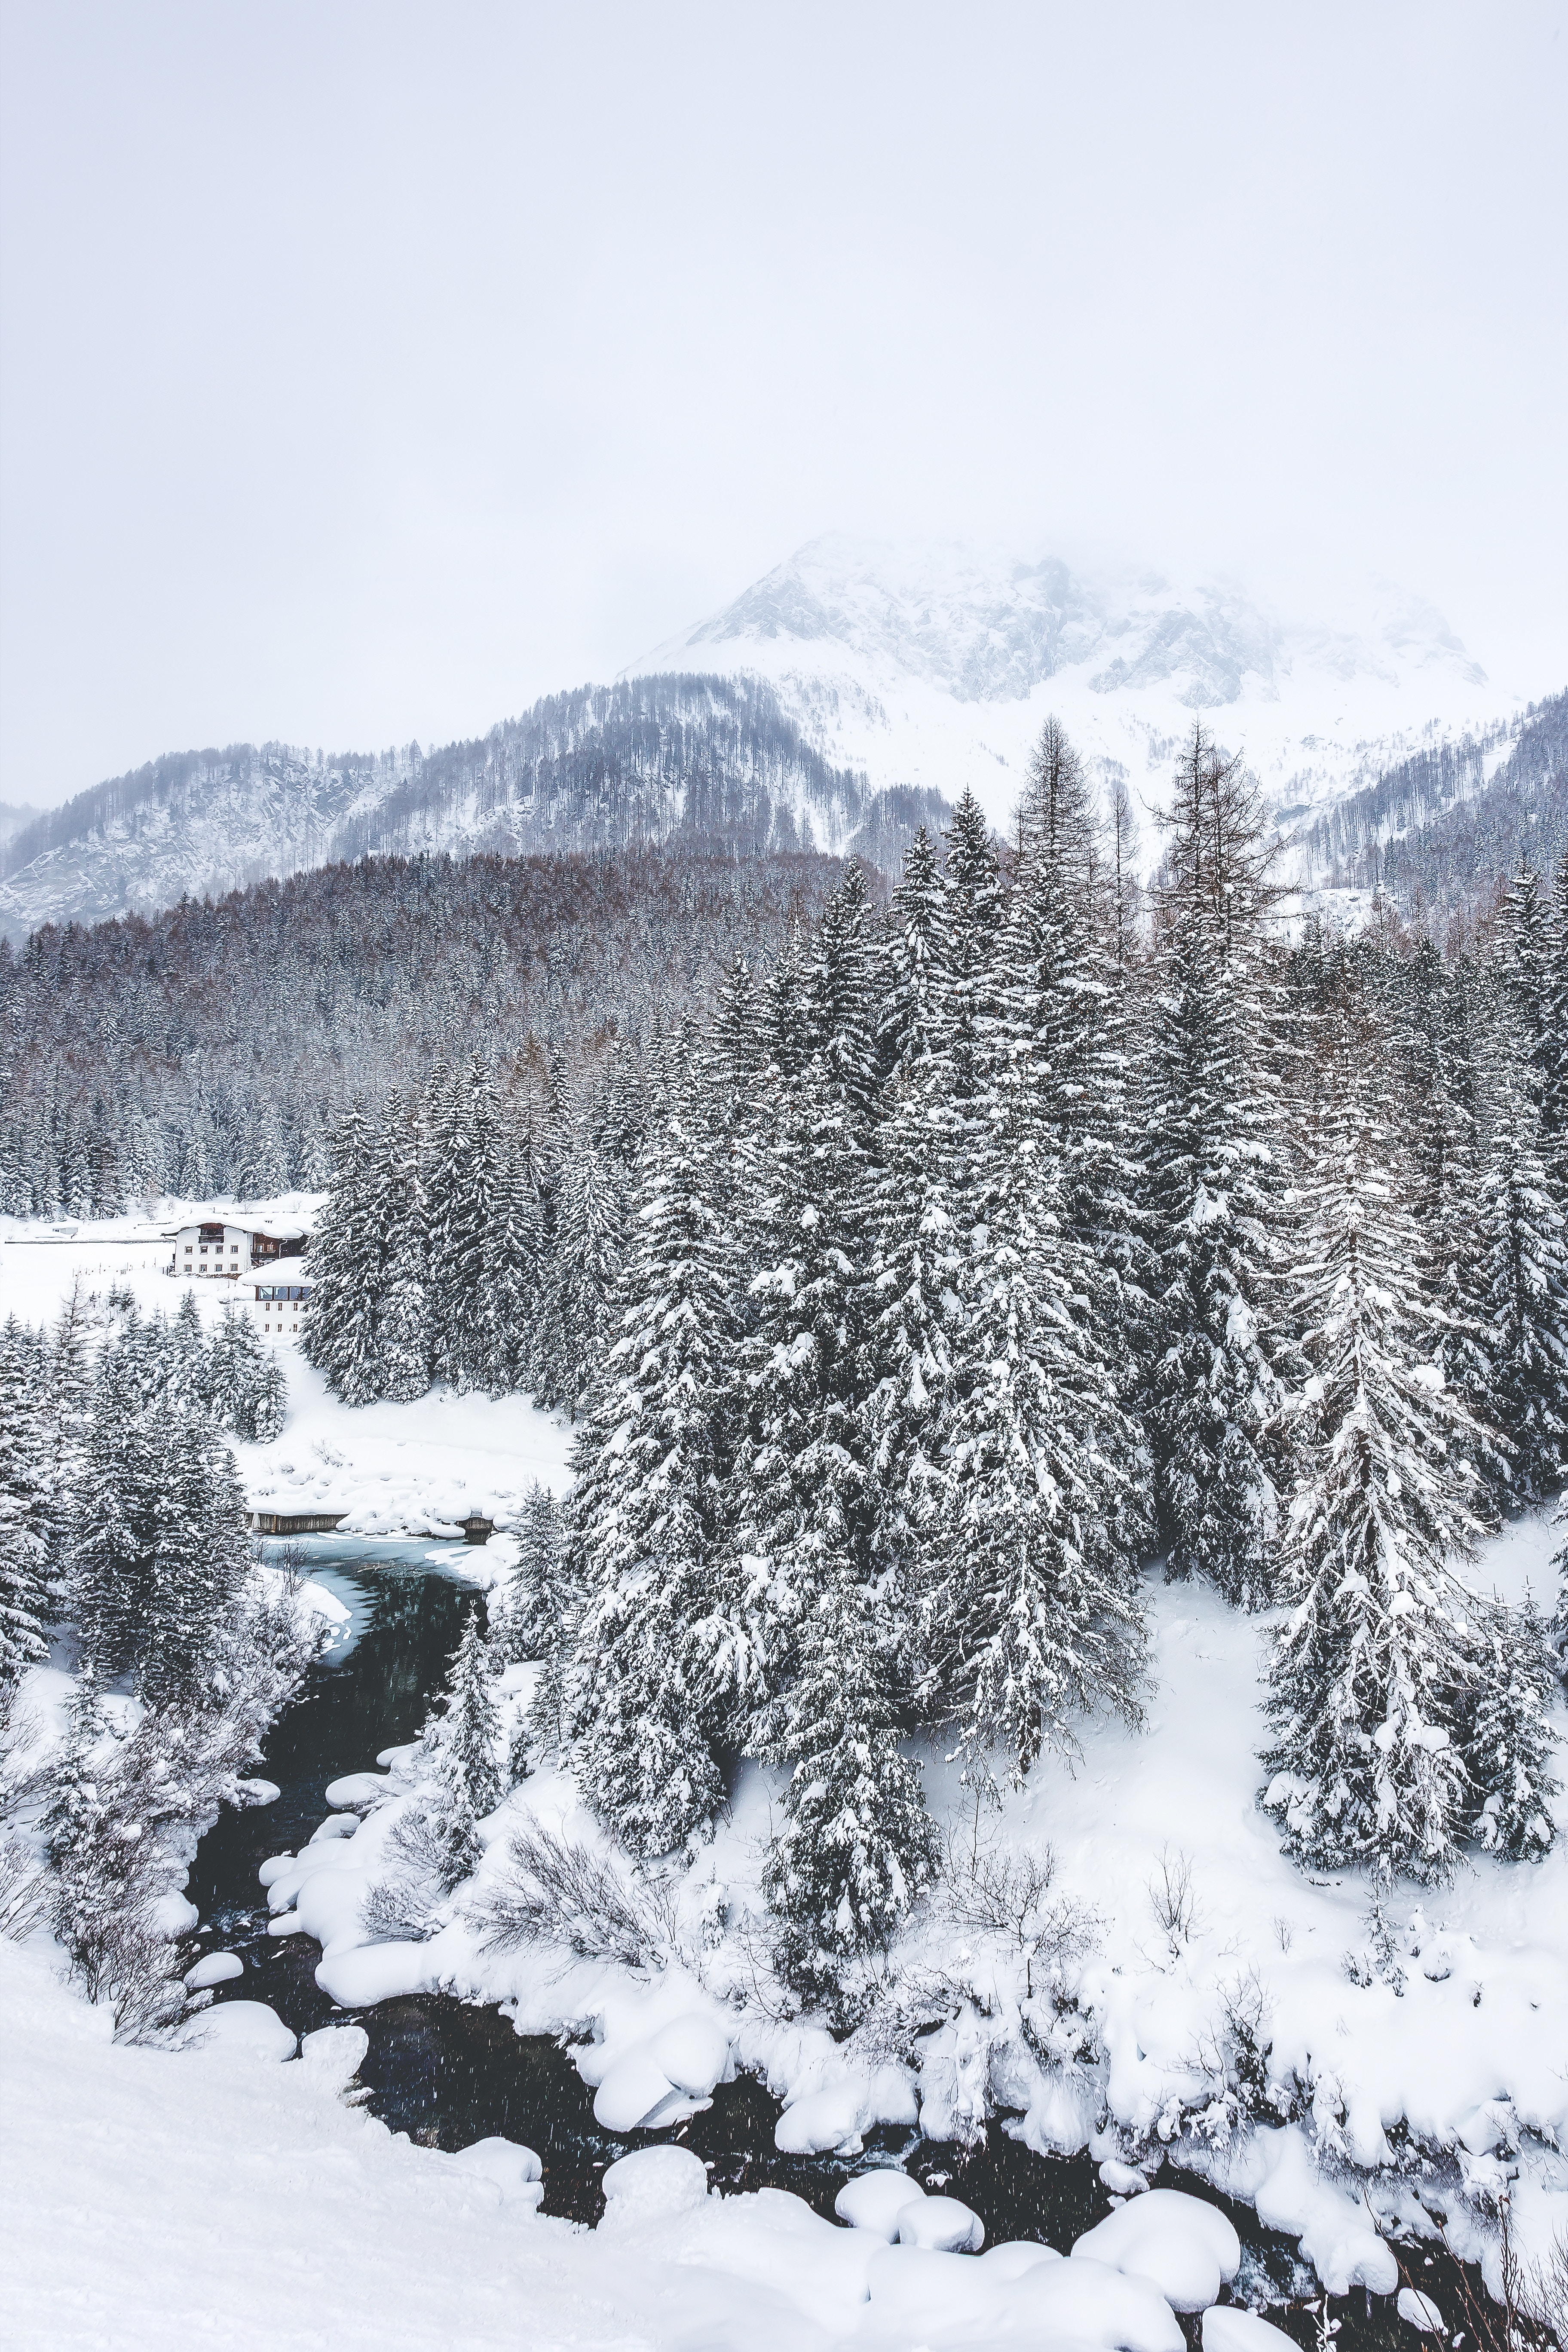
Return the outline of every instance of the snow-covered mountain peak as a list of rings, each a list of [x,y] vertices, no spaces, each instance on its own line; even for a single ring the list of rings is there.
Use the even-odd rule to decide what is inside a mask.
[[[1145,568],[1071,566],[1060,554],[1026,555],[942,541],[875,542],[836,533],[807,543],[718,613],[681,634],[633,668],[689,666],[694,653],[768,671],[831,667],[835,660],[919,680],[963,702],[1014,702],[1069,671],[1097,695],[1153,691],[1188,709],[1224,709],[1241,701],[1275,699],[1300,669],[1395,687],[1417,672],[1479,686],[1485,677],[1439,612],[1424,601],[1381,583],[1361,628],[1287,623],[1237,583],[1213,578],[1176,583]]]
[[[803,730],[828,759],[864,770],[874,785],[915,784],[954,795],[969,783],[998,823],[1006,821],[1043,716],[1054,709],[1102,775],[1118,772],[1152,803],[1163,798],[1175,747],[1199,712],[1226,748],[1244,753],[1281,810],[1323,803],[1443,733],[1489,725],[1521,709],[1524,696],[1498,690],[1433,604],[1384,581],[1339,599],[1334,614],[1282,614],[1238,580],[1209,574],[1176,579],[1148,566],[934,541],[877,541],[834,534],[805,544],[726,606],[630,666],[630,675],[661,670],[754,672],[771,680]]]

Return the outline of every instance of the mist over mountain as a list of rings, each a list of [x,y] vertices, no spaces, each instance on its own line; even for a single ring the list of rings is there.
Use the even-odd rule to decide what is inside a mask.
[[[168,755],[0,831],[0,929],[18,939],[40,924],[143,912],[364,854],[539,855],[687,843],[734,852],[853,852],[890,871],[916,824],[936,823],[967,786],[999,828],[1007,825],[1045,713],[1062,718],[1100,787],[1127,787],[1142,863],[1152,867],[1174,755],[1195,714],[1257,772],[1279,830],[1300,839],[1409,764],[1460,756],[1461,798],[1504,757],[1528,706],[1492,682],[1434,607],[1388,586],[1370,591],[1353,617],[1290,620],[1230,581],[1174,582],[1147,569],[1079,566],[942,544],[890,546],[838,536],[817,540],[607,685],[555,694],[480,737],[439,748],[323,755],[272,742]],[[1362,871],[1369,836],[1361,814],[1330,848],[1319,834],[1302,873]]]
[[[996,822],[1005,818],[1044,713],[1055,709],[1104,780],[1118,774],[1152,807],[1161,803],[1172,751],[1199,712],[1227,747],[1242,751],[1281,812],[1330,803],[1446,734],[1508,719],[1524,699],[1490,681],[1443,615],[1425,601],[1386,583],[1370,585],[1348,617],[1282,616],[1234,580],[1171,580],[1148,568],[1087,566],[941,543],[881,544],[835,535],[810,542],[725,607],[654,650],[638,667],[702,665],[766,675],[823,756],[865,768],[870,780],[973,786]]]

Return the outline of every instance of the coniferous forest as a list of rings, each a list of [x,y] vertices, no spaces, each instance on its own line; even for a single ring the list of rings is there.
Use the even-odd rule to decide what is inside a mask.
[[[1287,1603],[1268,1671],[1264,1801],[1301,1861],[1445,1879],[1467,1843],[1529,1858],[1552,1840],[1547,1705],[1564,1626],[1473,1590],[1465,1563],[1503,1512],[1559,1487],[1568,1457],[1568,866],[1510,879],[1484,952],[1449,962],[1386,911],[1355,938],[1282,921],[1256,788],[1195,725],[1182,759],[1148,903],[1124,882],[1071,744],[1049,722],[1005,844],[966,796],[940,843],[918,833],[886,908],[857,864],[770,954],[731,958],[710,1018],[675,1024],[585,1094],[563,1066],[521,1103],[481,1050],[341,1122],[331,1196],[314,1244],[307,1351],[346,1400],[520,1386],[575,1419],[575,1482],[561,1524],[533,1530],[502,1637],[510,1654],[544,1658],[534,1747],[570,1759],[609,1828],[637,1854],[662,1855],[702,1835],[743,1755],[791,1768],[765,1879],[798,1983],[825,1988],[887,1939],[936,1867],[936,1837],[904,1735],[936,1728],[979,1785],[1016,1780],[1105,1711],[1137,1724],[1147,1689],[1142,1570],[1206,1579],[1240,1611]]]

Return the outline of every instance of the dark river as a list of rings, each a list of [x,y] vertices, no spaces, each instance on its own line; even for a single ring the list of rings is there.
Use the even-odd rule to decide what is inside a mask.
[[[342,1774],[373,1768],[378,1751],[415,1738],[426,1720],[468,1611],[485,1605],[473,1586],[431,1562],[432,1545],[326,1540],[306,1545],[307,1571],[353,1609],[351,1635],[320,1659],[273,1727],[260,1770],[282,1790],[276,1803],[225,1812],[200,1843],[187,1890],[200,1915],[197,1951],[235,1950],[246,1969],[215,1996],[265,2000],[297,2034],[336,2021],[361,2024],[371,2043],[358,2077],[374,2114],[417,2142],[454,2151],[492,2134],[528,2145],[543,2161],[544,2211],[592,2224],[603,2215],[602,2171],[629,2147],[674,2137],[710,2162],[721,2190],[788,2188],[829,2217],[840,2184],[874,2157],[897,2160],[928,2186],[959,2197],[984,2220],[988,2241],[1034,2238],[1062,2249],[1112,2209],[1091,2158],[1049,2160],[1023,2148],[997,2126],[973,2149],[931,2142],[905,2129],[873,2134],[861,2158],[781,2156],[773,2144],[780,2104],[749,2076],[716,2089],[710,2109],[670,2133],[609,2135],[594,2121],[592,2097],[563,2048],[550,2037],[520,2037],[496,2010],[432,1994],[392,2000],[362,2011],[340,2010],[314,1982],[320,1948],[306,1936],[273,1939],[258,1868],[270,1855],[300,1849],[329,1811],[323,1789]],[[1237,2299],[1269,2302],[1268,2317],[1306,2346],[1316,2342],[1312,2279],[1289,2239],[1262,2228],[1249,2208],[1228,2204],[1191,2176],[1166,2171],[1162,2179],[1225,2206],[1245,2247]],[[1334,2308],[1339,2352],[1415,2351],[1420,2339],[1395,2316],[1393,2303],[1356,2291]],[[1412,2281],[1435,2294],[1452,2329],[1465,2325],[1458,2265],[1414,2247],[1400,2250]]]

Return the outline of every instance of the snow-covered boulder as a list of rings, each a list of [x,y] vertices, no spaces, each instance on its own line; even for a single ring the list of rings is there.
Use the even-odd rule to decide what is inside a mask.
[[[595,2093],[594,2116],[604,2129],[624,2134],[640,2128],[655,2128],[690,2108],[688,2095],[673,2084],[653,2057],[647,2044],[638,2044],[611,2063]]]
[[[1233,2224],[1214,2205],[1179,2190],[1151,2189],[1117,2211],[1076,2241],[1071,2252],[1105,2263],[1121,2273],[1151,2279],[1177,2312],[1199,2312],[1216,2302],[1222,2286],[1235,2276],[1240,2262],[1240,2243]]]
[[[900,2243],[945,2252],[977,2252],[984,2242],[984,2228],[980,2217],[958,2199],[922,2195],[901,2208],[896,2218]]]
[[[334,1809],[345,1809],[377,1805],[388,1793],[388,1781],[382,1773],[363,1771],[343,1776],[328,1784],[324,1791],[326,1802]]]
[[[452,2156],[448,2161],[460,2171],[489,2181],[500,2190],[503,2200],[537,2211],[544,2195],[541,2159],[531,2148],[500,2137],[489,2137],[472,2144]]]
[[[902,2068],[884,2064],[868,2076],[848,2076],[806,2093],[784,2110],[775,2127],[775,2146],[781,2153],[813,2154],[856,2147],[866,2131],[877,2124],[914,2125],[920,2112],[912,2079]]]
[[[1036,2242],[1001,2242],[984,2252],[980,2259],[989,2277],[1011,2282],[1017,2279],[1044,2263],[1059,2262],[1063,2258],[1057,2249]]]
[[[635,2226],[683,2214],[701,2205],[708,2197],[707,2170],[702,2161],[689,2149],[669,2145],[636,2150],[607,2167],[602,2184],[607,2205],[604,2225]]]
[[[369,2037],[363,2028],[354,2025],[326,2026],[302,2037],[300,2051],[300,2063],[307,2074],[332,2090],[341,2092],[353,2077],[369,2050]]]
[[[899,2215],[924,2195],[920,2183],[904,2170],[879,2167],[844,2183],[835,2198],[835,2212],[851,2227],[872,2232],[889,2243],[899,2235]]]
[[[1442,2313],[1432,2298],[1412,2288],[1405,2287],[1399,2291],[1396,2305],[1399,2317],[1408,2325],[1422,2333],[1441,2334],[1446,2332]]]
[[[183,2028],[179,2038],[184,2047],[226,2057],[234,2056],[279,2063],[294,2057],[297,2038],[268,2005],[250,2000],[235,2000],[208,2008],[198,2020]]]
[[[1147,2280],[1123,2275],[1095,2261],[1077,2258],[1037,2263],[1011,2279],[971,2256],[900,2244],[878,2250],[867,2269],[872,2328],[879,2339],[891,2330],[915,2343],[962,2330],[964,2344],[999,2341],[1045,2345],[1069,2344],[1079,2352],[1185,2352],[1185,2339],[1170,2306]]]
[[[331,1813],[324,1819],[314,1831],[309,1843],[312,1846],[353,1836],[361,1826],[360,1818],[356,1813]]]
[[[1202,2322],[1203,2352],[1283,2352],[1283,2347],[1293,2345],[1295,2339],[1258,2315],[1234,2305],[1215,2305],[1204,2312]]]
[[[205,1990],[237,1978],[244,1973],[244,1961],[237,1953],[218,1952],[205,1956],[185,1974],[184,1980],[186,1989],[191,1991]]]
[[[694,2098],[706,2099],[728,2071],[731,2042],[720,2026],[708,2015],[694,2013],[672,2020],[651,2038],[649,2054],[672,2084]]]

